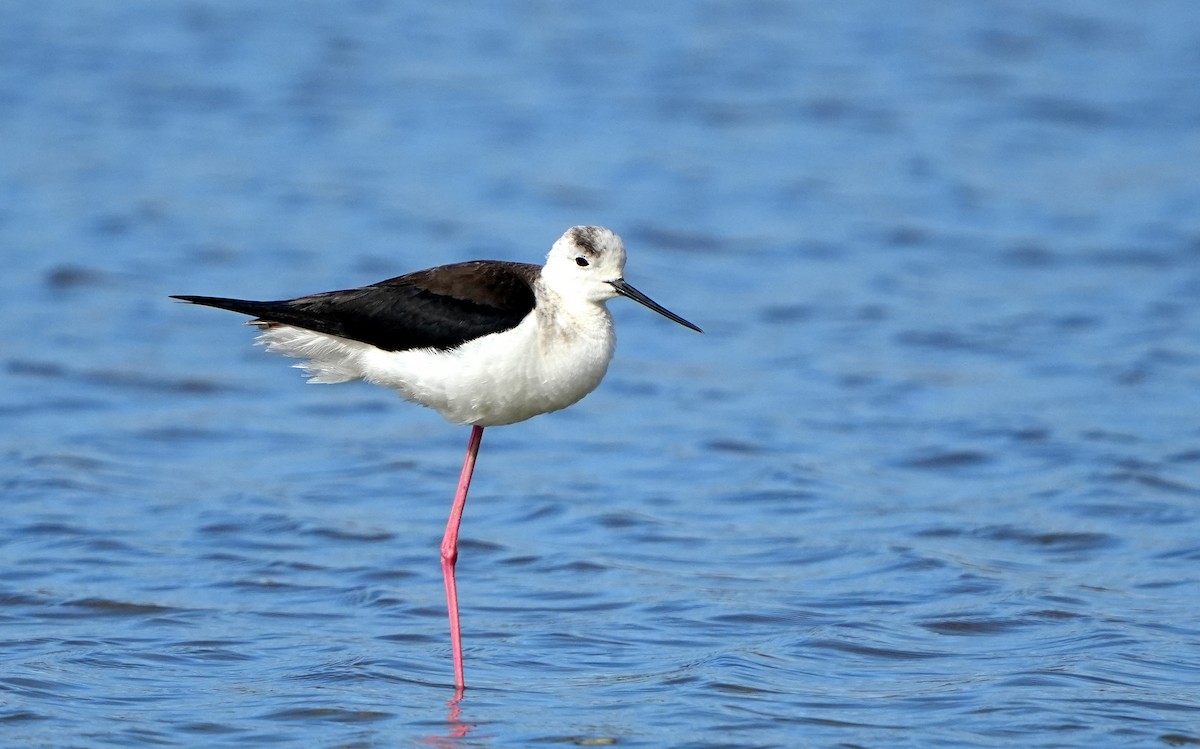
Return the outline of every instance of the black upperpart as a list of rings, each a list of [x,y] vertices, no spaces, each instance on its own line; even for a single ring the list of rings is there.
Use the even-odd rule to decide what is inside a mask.
[[[370,344],[387,351],[400,351],[419,348],[452,349],[470,340],[516,327],[535,307],[533,285],[542,269],[532,264],[491,261],[471,261],[415,272],[360,288],[322,293],[283,301],[255,301],[203,296],[174,296],[181,300],[255,316],[256,322],[288,325]]]

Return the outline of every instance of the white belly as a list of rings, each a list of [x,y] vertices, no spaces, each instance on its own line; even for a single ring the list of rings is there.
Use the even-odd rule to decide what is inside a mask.
[[[313,383],[331,383],[359,379],[397,390],[405,398],[435,409],[452,423],[491,426],[511,424],[571,405],[595,389],[605,374],[615,346],[611,317],[602,305],[590,305],[577,316],[555,315],[556,325],[535,310],[514,329],[472,340],[451,351],[420,349],[398,352],[384,351],[364,343],[287,326],[266,328],[259,339],[272,351],[308,360],[296,366],[305,369]]]

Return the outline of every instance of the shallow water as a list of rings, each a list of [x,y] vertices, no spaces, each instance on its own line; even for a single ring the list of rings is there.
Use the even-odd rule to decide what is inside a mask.
[[[605,745],[661,747],[1185,745],[1200,742],[1200,180],[1200,28],[1191,3],[688,3],[406,7],[395,2],[271,5],[142,2],[10,4],[0,15],[0,341],[0,604],[0,735],[6,745]],[[469,690],[455,703],[437,550],[468,431],[368,386],[308,387],[284,360],[262,354],[236,316],[170,303],[171,292],[275,298],[366,283],[428,265],[478,257],[538,261],[564,227],[603,222],[625,235],[633,284],[708,331],[701,337],[621,300],[612,303],[622,340],[605,384],[572,410],[487,432],[464,524],[459,574]]]

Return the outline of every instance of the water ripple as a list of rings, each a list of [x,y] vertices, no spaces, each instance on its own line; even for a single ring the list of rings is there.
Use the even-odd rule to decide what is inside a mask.
[[[410,746],[1108,746],[1197,744],[1200,390],[1196,45],[1187,2],[974,6],[921,15],[888,3],[615,4],[567,8],[395,3],[295,4],[283,15],[247,3],[10,3],[1,26],[0,247],[6,247],[0,327],[0,569],[0,720],[9,746]],[[377,388],[307,386],[234,320],[169,302],[171,292],[286,297],[480,256],[534,262],[565,225],[609,221],[628,240],[630,280],[709,331],[692,338],[630,304],[611,304],[622,342],[602,387],[571,409],[487,434],[467,508],[457,569],[469,689],[454,694],[439,548],[467,434]]]

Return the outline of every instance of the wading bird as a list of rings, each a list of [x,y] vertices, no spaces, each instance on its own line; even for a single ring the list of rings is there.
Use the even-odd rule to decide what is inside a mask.
[[[255,301],[203,296],[175,296],[180,300],[251,315],[268,350],[304,360],[299,365],[314,383],[337,383],[359,379],[396,390],[402,397],[434,409],[452,423],[472,426],[468,449],[441,548],[442,567],[447,597],[456,687],[465,687],[455,573],[460,523],[484,427],[508,425],[572,405],[596,388],[605,374],[615,348],[613,321],[604,303],[617,296],[625,296],[698,333],[701,329],[653,301],[623,280],[626,252],[620,236],[603,227],[575,226],[553,244],[544,266],[502,261],[474,261],[429,268],[356,289],[322,293],[281,301]]]

